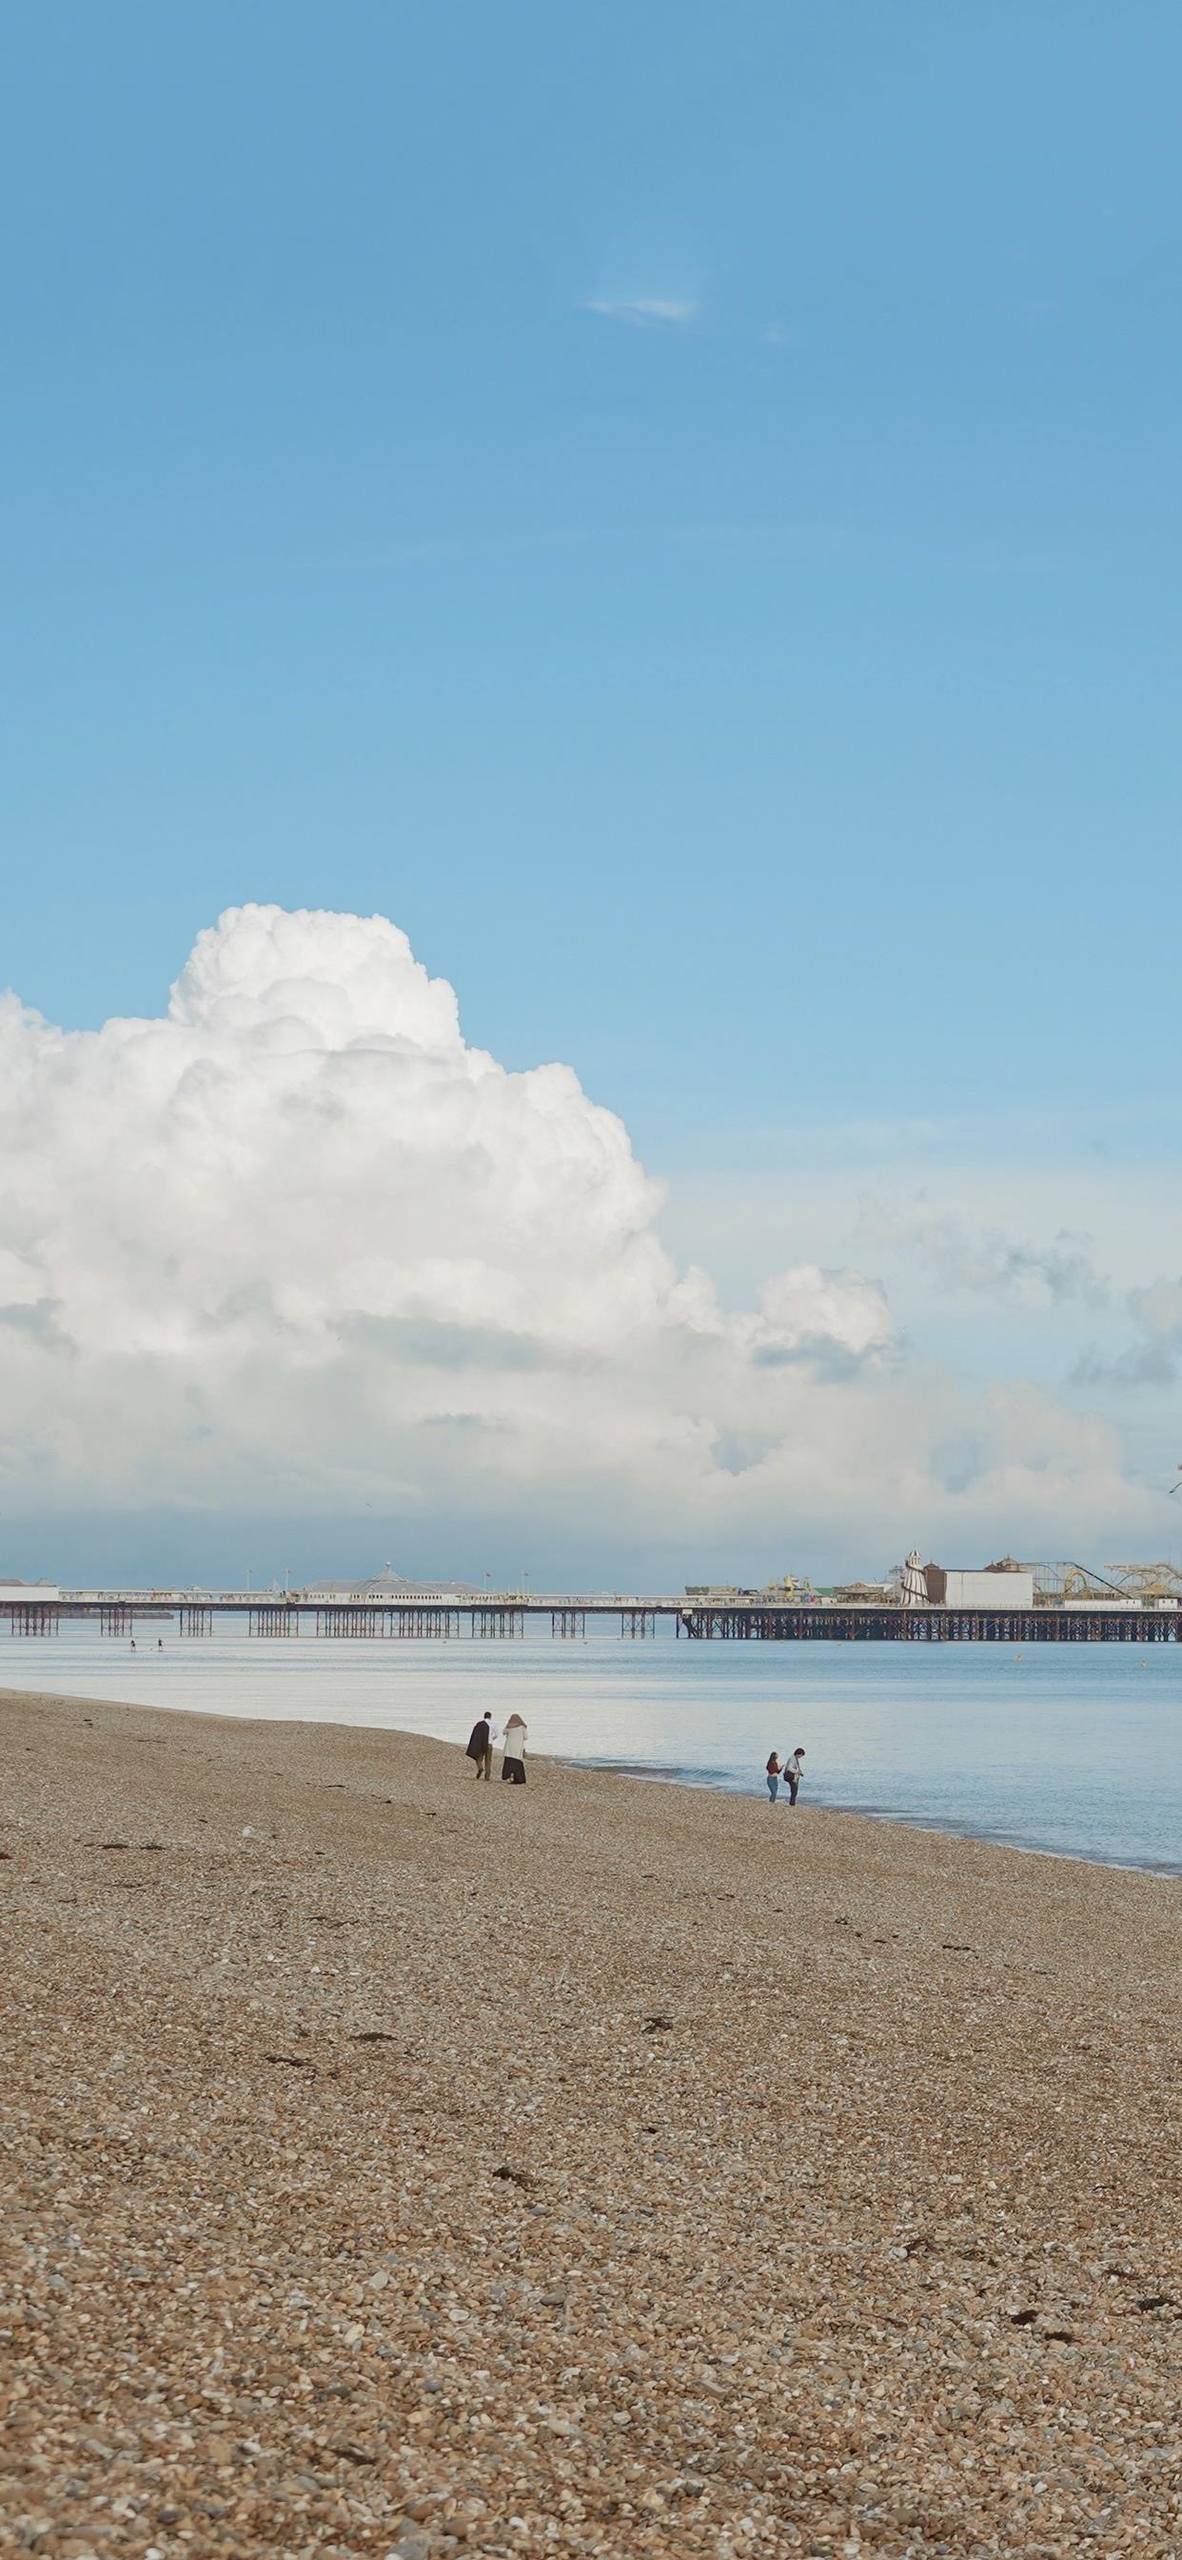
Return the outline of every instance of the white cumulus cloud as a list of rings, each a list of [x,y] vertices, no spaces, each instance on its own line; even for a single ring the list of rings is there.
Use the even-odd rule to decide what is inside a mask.
[[[244,906],[201,934],[160,1019],[108,1021],[97,1033],[64,1033],[6,997],[0,1015],[0,1485],[9,1501],[343,1506],[368,1499],[433,1507],[500,1490],[520,1498],[549,1484],[622,1487],[680,1505],[734,1479],[722,1448],[778,1449],[821,1380],[864,1372],[887,1353],[891,1328],[881,1291],[861,1276],[803,1265],[769,1282],[750,1314],[726,1315],[706,1274],[676,1270],[657,1233],[661,1193],[637,1162],[621,1121],[589,1100],[566,1065],[513,1074],[463,1040],[453,989],[426,974],[400,931],[383,919]]]
[[[969,1390],[904,1350],[874,1276],[802,1260],[766,1280],[747,1309],[728,1311],[705,1269],[677,1267],[660,1237],[661,1190],[638,1163],[621,1120],[592,1102],[565,1064],[513,1073],[463,1039],[454,990],[422,969],[402,932],[384,919],[245,906],[200,935],[160,1018],[109,1021],[97,1032],[63,1032],[9,997],[0,1006],[0,1506],[8,1514],[153,1507],[438,1521],[455,1556],[466,1516],[543,1523],[577,1563],[580,1537],[675,1543],[694,1561],[716,1549],[790,1557],[801,1534],[879,1568],[917,1539],[961,1551],[1068,1552],[1098,1523],[1135,1526],[1142,1513],[1113,1430],[1030,1388]]]

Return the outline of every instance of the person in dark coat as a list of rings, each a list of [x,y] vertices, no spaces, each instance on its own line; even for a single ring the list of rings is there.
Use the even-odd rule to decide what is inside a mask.
[[[491,1718],[486,1714],[479,1719],[473,1729],[466,1747],[466,1756],[474,1762],[476,1779],[491,1780],[493,1755]]]

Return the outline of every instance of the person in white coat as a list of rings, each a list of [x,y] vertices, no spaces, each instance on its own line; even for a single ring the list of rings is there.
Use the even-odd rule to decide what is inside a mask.
[[[503,1781],[521,1785],[526,1781],[525,1760],[527,1729],[524,1719],[515,1712],[508,1719],[504,1737],[501,1774]]]

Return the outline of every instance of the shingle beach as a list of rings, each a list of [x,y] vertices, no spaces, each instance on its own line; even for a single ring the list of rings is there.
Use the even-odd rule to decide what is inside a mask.
[[[872,1821],[748,1800],[531,1763],[526,1789],[477,1785],[460,1749],[388,1732],[228,1720],[7,1693],[0,1697],[4,2040],[1,2550],[51,2555],[392,2555],[581,2553],[725,2560],[748,2554],[1176,2554],[1182,2550],[1182,1883],[1019,1854]]]

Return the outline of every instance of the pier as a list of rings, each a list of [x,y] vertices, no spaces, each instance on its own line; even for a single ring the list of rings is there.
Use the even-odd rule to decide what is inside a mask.
[[[102,1636],[133,1641],[137,1629],[158,1637],[166,1626],[185,1642],[237,1631],[258,1639],[405,1641],[515,1641],[533,1626],[566,1643],[612,1632],[624,1641],[650,1641],[668,1621],[676,1637],[690,1641],[996,1643],[1018,1646],[1052,1643],[1178,1643],[1182,1609],[1045,1603],[1013,1610],[896,1604],[842,1605],[816,1601],[781,1603],[771,1594],[713,1597],[501,1593],[417,1595],[411,1603],[381,1598],[333,1602],[298,1592],[117,1591],[39,1594],[35,1584],[23,1596],[0,1595],[0,1624],[14,1637],[53,1638],[75,1626],[94,1625]]]

